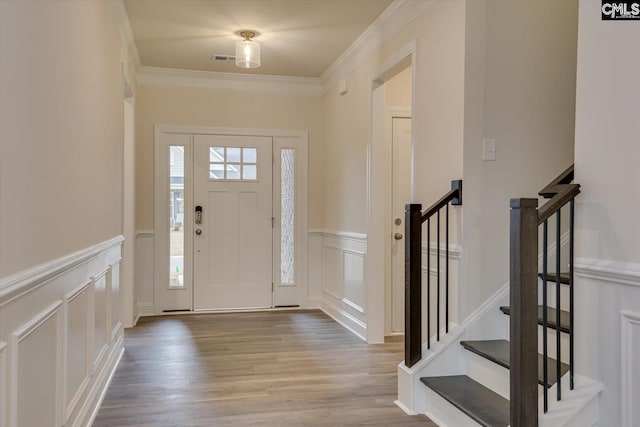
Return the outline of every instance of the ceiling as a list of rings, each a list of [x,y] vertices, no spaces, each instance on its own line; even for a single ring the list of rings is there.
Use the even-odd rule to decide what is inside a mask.
[[[319,77],[370,25],[394,0],[124,0],[125,5],[142,65],[147,66],[191,70],[304,77]],[[244,29],[256,30],[259,34],[255,39],[261,46],[262,66],[256,69],[246,70],[235,67],[233,61],[222,62],[210,60],[213,54],[234,55],[235,42],[242,39],[237,33]]]

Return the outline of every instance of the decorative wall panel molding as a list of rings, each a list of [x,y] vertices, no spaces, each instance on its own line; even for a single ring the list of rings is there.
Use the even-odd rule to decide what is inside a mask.
[[[4,279],[0,288],[0,395],[0,425],[9,427],[54,425],[79,426],[90,425],[122,352],[123,334],[119,311],[120,303],[119,289],[122,246],[123,238],[119,236],[67,256],[34,267]]]

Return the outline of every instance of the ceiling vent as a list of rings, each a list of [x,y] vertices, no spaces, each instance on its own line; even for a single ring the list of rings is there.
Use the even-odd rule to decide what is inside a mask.
[[[218,54],[213,54],[211,60],[214,61],[235,61],[235,56],[230,55]]]

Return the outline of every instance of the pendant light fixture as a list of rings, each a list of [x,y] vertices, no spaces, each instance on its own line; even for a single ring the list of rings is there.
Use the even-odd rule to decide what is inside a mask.
[[[245,39],[237,42],[235,48],[235,66],[242,68],[257,68],[261,66],[260,51],[260,44],[251,39],[257,34],[253,31],[246,30],[240,32],[240,36]]]

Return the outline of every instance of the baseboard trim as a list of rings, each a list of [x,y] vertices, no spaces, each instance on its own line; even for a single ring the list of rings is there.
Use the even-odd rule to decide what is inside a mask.
[[[74,426],[90,427],[93,423],[101,407],[102,403],[124,354],[123,339],[123,335],[120,335],[112,353],[96,381],[82,410],[81,414],[78,418]],[[87,422],[82,422],[85,418]],[[89,414],[88,418],[85,417]]]
[[[324,299],[322,302],[321,310],[330,317],[362,340],[366,342],[367,328],[366,324],[347,313],[334,304]]]
[[[138,306],[138,315],[136,321],[133,323],[137,323],[140,317],[154,316],[156,314],[154,310],[154,306],[153,303],[138,303],[137,308]]]
[[[404,412],[408,415],[410,416],[414,416],[419,414],[418,413],[414,411],[411,410],[403,404],[398,400],[395,400],[394,403],[397,406]]]

